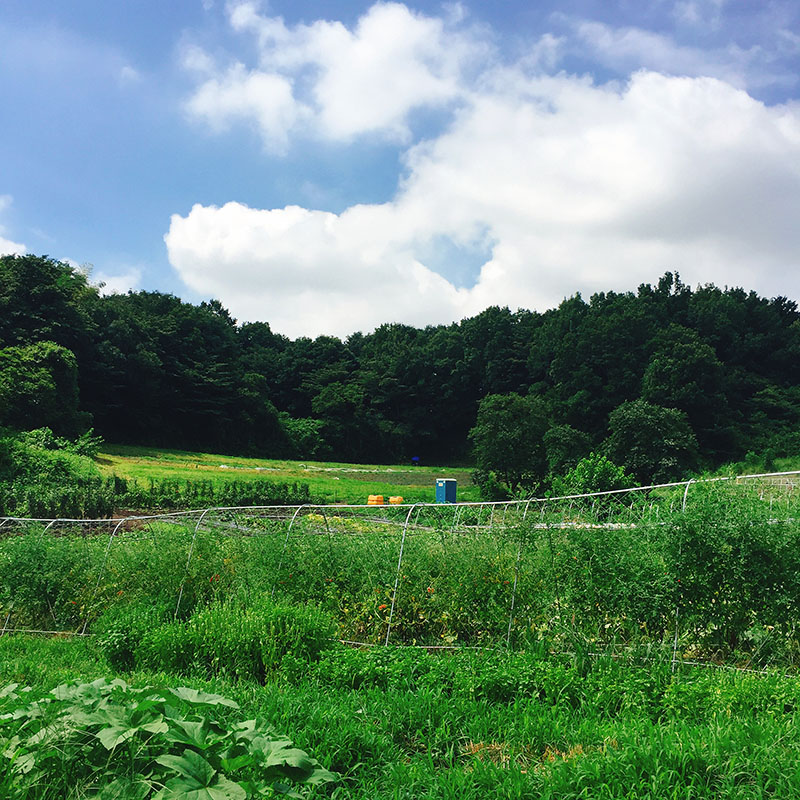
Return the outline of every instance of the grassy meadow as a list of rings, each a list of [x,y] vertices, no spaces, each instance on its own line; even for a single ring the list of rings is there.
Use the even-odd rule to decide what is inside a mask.
[[[318,502],[365,504],[370,494],[383,494],[387,503],[389,496],[402,496],[407,502],[432,502],[434,498],[434,480],[439,477],[451,477],[458,481],[459,500],[474,501],[479,500],[478,489],[472,482],[469,469],[430,466],[392,465],[361,465],[332,462],[305,462],[274,460],[129,446],[114,446],[105,444],[96,459],[102,473],[135,480],[144,484],[152,480],[203,481],[209,480],[217,483],[236,480],[254,481],[262,478],[274,482],[308,484],[311,496]]]

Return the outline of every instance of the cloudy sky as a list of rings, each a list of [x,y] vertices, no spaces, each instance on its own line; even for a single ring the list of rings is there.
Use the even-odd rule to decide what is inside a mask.
[[[288,336],[352,333],[392,321],[420,325],[458,320],[493,304],[544,310],[577,291],[628,290],[677,269],[686,283],[751,287],[764,295],[800,298],[800,8],[796,0],[513,0],[463,3],[254,0],[2,0],[0,15],[0,252],[30,252],[92,265],[92,279],[111,291],[158,289],[195,301],[216,296],[241,320],[265,320]]]

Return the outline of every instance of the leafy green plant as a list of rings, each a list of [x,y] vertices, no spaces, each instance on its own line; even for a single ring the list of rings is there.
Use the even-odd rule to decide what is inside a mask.
[[[91,683],[67,683],[45,694],[11,684],[0,691],[0,744],[6,765],[8,800],[85,796],[88,792],[101,800],[132,798],[140,800],[240,800],[280,795],[302,799],[301,788],[333,783],[338,778],[259,719],[237,720],[230,717],[240,707],[231,699],[185,687],[160,689],[155,687],[134,688],[121,680],[99,679]]]
[[[81,618],[82,597],[88,588],[88,567],[83,550],[67,539],[46,540],[38,532],[32,532],[3,542],[0,551],[0,609],[13,613],[18,627],[34,627],[47,630],[71,629],[78,625]]]
[[[133,660],[137,667],[181,673],[197,673],[209,676],[223,674],[260,681],[279,667],[284,656],[288,655],[306,662],[315,660],[330,644],[334,631],[333,620],[313,606],[294,606],[262,598],[245,607],[237,602],[219,602],[198,610],[185,622],[170,622],[143,633],[139,642],[132,645]]]
[[[601,492],[628,488],[636,484],[633,477],[627,474],[623,468],[616,465],[602,454],[592,452],[587,456],[581,459],[568,471],[562,476],[553,479],[553,494],[558,495],[568,495],[595,492]]]
[[[170,616],[170,610],[165,603],[138,601],[119,605],[113,605],[97,620],[92,629],[98,644],[110,666],[117,670],[130,670],[134,668],[136,650],[146,632],[166,622]]]

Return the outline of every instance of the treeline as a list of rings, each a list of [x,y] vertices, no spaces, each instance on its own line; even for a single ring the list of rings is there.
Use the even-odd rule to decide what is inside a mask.
[[[370,334],[356,333],[343,340],[329,336],[291,340],[273,332],[267,322],[238,324],[217,300],[193,305],[168,294],[147,291],[101,296],[81,272],[45,256],[0,257],[0,425],[14,430],[48,426],[61,436],[75,436],[91,426],[107,441],[270,457],[335,458],[342,460],[387,463],[418,456],[424,463],[470,461],[479,406],[486,397],[520,395],[536,405],[540,439],[553,443],[543,456],[565,468],[610,439],[615,410],[676,409],[695,439],[697,467],[743,458],[749,450],[781,456],[800,451],[800,313],[795,302],[783,297],[767,299],[742,289],[690,288],[671,272],[632,293],[599,292],[587,301],[577,294],[545,313],[494,307],[458,323],[421,328],[387,323]]]

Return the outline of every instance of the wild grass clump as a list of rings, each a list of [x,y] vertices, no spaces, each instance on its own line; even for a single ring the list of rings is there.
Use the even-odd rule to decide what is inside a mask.
[[[152,631],[167,623],[172,617],[172,610],[163,602],[135,602],[113,605],[96,621],[91,630],[96,636],[96,640],[108,663],[115,670],[124,672],[133,670],[136,665],[138,652],[144,638]]]
[[[313,606],[294,606],[261,598],[247,606],[235,601],[222,601],[197,609],[187,620],[172,620],[166,608],[134,603],[111,611],[98,620],[99,643],[110,665],[117,669],[134,669],[198,675],[207,678],[220,675],[262,682],[279,668],[286,657],[306,663],[315,661],[331,643],[335,627],[331,618]]]
[[[544,649],[513,653],[506,650],[465,650],[440,653],[401,647],[379,647],[361,650],[338,647],[326,651],[316,663],[301,666],[284,662],[283,676],[293,682],[312,680],[327,688],[342,690],[424,693],[433,692],[446,697],[468,699],[478,702],[511,704],[530,699],[546,704],[606,716],[618,714],[625,709],[654,710],[663,706],[663,698],[673,680],[668,653],[651,653],[646,662],[641,659],[641,653],[631,653],[622,661],[606,656],[587,658],[580,654],[550,654]]]

